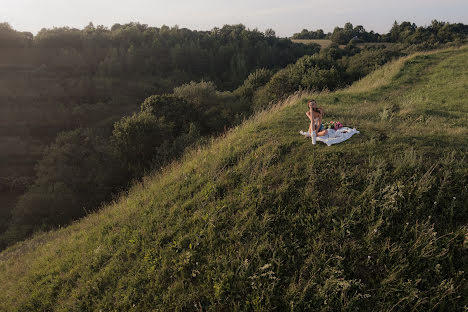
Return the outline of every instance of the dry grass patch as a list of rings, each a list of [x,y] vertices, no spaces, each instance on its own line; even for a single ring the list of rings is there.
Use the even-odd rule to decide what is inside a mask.
[[[329,47],[332,43],[332,41],[327,39],[291,39],[291,41],[295,43],[310,44],[316,44],[320,45],[321,48],[325,48]]]

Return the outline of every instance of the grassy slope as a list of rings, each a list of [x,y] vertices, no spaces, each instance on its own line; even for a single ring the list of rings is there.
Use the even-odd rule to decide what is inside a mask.
[[[325,311],[348,310],[440,310],[461,311],[468,303],[461,295],[468,291],[466,275],[462,270],[468,266],[467,186],[468,170],[466,165],[468,109],[466,94],[468,79],[468,52],[467,48],[414,56],[388,65],[346,90],[314,95],[297,95],[269,111],[260,114],[212,143],[210,147],[188,153],[183,160],[134,188],[128,196],[69,227],[40,235],[0,253],[0,310],[29,310],[86,311],[111,310],[134,311],[157,310],[302,310],[313,309]],[[314,146],[298,134],[298,130],[307,128],[305,100],[314,96],[326,111],[326,119],[337,119],[362,131],[347,142],[330,147],[323,145]]]

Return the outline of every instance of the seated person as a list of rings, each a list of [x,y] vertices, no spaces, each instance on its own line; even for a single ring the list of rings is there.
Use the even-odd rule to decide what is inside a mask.
[[[310,119],[310,123],[308,132],[311,136],[314,130],[316,132],[316,136],[324,136],[328,134],[328,130],[324,129],[324,127],[322,123],[322,119],[324,114],[322,108],[318,108],[315,100],[312,100],[308,102],[309,111],[306,112],[307,117]]]

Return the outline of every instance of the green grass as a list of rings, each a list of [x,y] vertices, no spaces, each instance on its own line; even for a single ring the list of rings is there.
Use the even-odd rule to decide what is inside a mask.
[[[263,112],[204,147],[192,151],[160,173],[148,177],[115,203],[68,227],[39,235],[0,253],[0,309],[8,311],[206,311],[284,311],[463,311],[468,305],[466,271],[468,264],[468,222],[467,201],[468,169],[466,165],[468,110],[466,95],[468,79],[468,48],[417,55],[393,62],[347,89],[331,93],[311,94],[298,93],[268,111]],[[307,128],[306,100],[315,97],[326,113],[325,119],[338,120],[361,131],[346,142],[328,147],[322,144],[314,146],[297,132]]]

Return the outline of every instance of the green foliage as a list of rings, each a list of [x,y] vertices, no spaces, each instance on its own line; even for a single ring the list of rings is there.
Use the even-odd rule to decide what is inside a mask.
[[[85,61],[84,66],[78,70],[105,75],[157,76],[161,78],[169,76],[169,80],[173,80],[172,86],[188,81],[207,77],[222,87],[232,89],[238,86],[254,68],[263,67],[285,66],[304,54],[318,52],[315,46],[308,47],[279,39],[274,36],[274,31],[270,30],[264,34],[256,30],[248,30],[242,25],[226,25],[220,29],[216,28],[211,31],[193,31],[186,29],[164,27],[160,28],[134,23],[123,25],[116,25],[110,29],[100,26],[89,25],[82,30],[67,28],[42,29],[34,39],[34,45],[43,48],[60,48],[59,54],[78,53]],[[57,59],[47,61],[54,67],[58,65]]]
[[[299,33],[297,33],[293,34],[292,39],[324,39],[327,37],[323,30],[321,29],[320,29],[316,31],[310,31],[306,29],[304,29]]]
[[[121,183],[121,176],[119,167],[110,147],[102,138],[97,136],[89,129],[78,129],[73,131],[61,133],[54,142],[44,151],[44,155],[36,168],[36,178],[33,184],[19,199],[12,212],[12,223],[9,227],[7,237],[16,232],[17,238],[23,238],[35,230],[41,229],[45,230],[58,225],[64,225],[99,207],[100,203],[109,198],[112,191]]]
[[[164,118],[166,122],[172,123],[174,127],[173,135],[178,135],[184,131],[188,131],[190,123],[198,121],[199,119],[196,108],[187,102],[184,98],[173,95],[163,94],[165,95],[154,95],[147,98],[141,105],[141,111],[152,115],[158,118]]]
[[[16,31],[7,23],[0,23],[0,47],[4,49],[15,48],[27,47],[31,45],[33,38],[33,34],[28,32],[20,32]]]
[[[300,77],[294,74],[294,67],[291,65],[281,70],[272,76],[270,80],[266,85],[259,89],[254,93],[253,104],[254,110],[260,110],[269,106],[276,102],[282,98],[294,92],[299,89],[300,81]]]
[[[406,22],[399,23],[395,21],[389,33],[381,35],[373,32],[367,32],[362,25],[354,27],[351,23],[346,23],[343,28],[336,27],[330,37],[333,42],[341,45],[362,43],[375,42],[386,42],[401,43],[413,45],[423,44],[426,50],[433,49],[442,44],[450,42],[466,40],[468,33],[468,26],[461,23],[450,23],[433,20],[430,26],[418,26],[414,23]],[[295,34],[296,37],[301,37],[301,34]]]
[[[350,56],[346,56],[340,61],[346,69],[347,78],[350,83],[359,79],[369,74],[384,64],[390,61],[395,58],[403,55],[403,53],[395,49],[391,48],[386,48],[383,46],[378,47],[367,47],[357,54]]]
[[[273,74],[274,73],[270,70],[262,68],[257,70],[250,74],[240,87],[233,92],[238,96],[244,101],[251,102],[255,91],[269,82]]]
[[[258,110],[278,101],[282,98],[292,93],[301,89],[316,90],[322,90],[327,89],[332,90],[343,85],[344,76],[340,74],[341,70],[337,62],[321,55],[305,56],[301,58],[294,64],[290,65],[273,75],[269,82],[255,93],[254,98],[254,108]]]
[[[187,101],[197,113],[197,120],[200,124],[200,131],[202,135],[219,132],[234,124],[236,120],[236,114],[245,113],[236,104],[237,100],[231,92],[221,92],[217,91],[215,85],[211,82],[202,81],[198,83],[191,81],[193,82],[174,88],[174,95]]]
[[[330,36],[330,38],[334,43],[338,44],[342,44],[366,42],[379,42],[382,40],[382,36],[373,32],[374,31],[368,32],[366,31],[363,26],[360,25],[355,27],[349,22],[344,25],[345,28],[335,27],[333,32]]]
[[[166,122],[164,118],[159,118],[147,111],[142,112],[133,114],[132,116],[123,118],[115,124],[111,139],[112,143],[116,150],[125,168],[128,168],[132,176],[136,177],[141,176],[144,172],[152,167],[160,167],[164,162],[157,156],[162,154],[163,145],[173,139],[173,125]],[[141,108],[146,108],[143,104]]]
[[[468,26],[460,23],[451,24],[451,23],[433,20],[431,25],[425,27],[421,26],[419,28],[416,24],[405,21],[399,24],[395,21],[386,39],[391,42],[397,42],[409,44],[425,44],[435,46],[444,43],[465,39],[468,34]]]
[[[332,44],[327,48],[321,50],[319,54],[301,57],[296,63],[290,65],[274,74],[265,86],[260,88],[254,93],[253,100],[253,106],[256,110],[267,107],[272,104],[294,92],[300,90],[312,90],[316,91],[329,90],[334,90],[351,83],[363,77],[394,58],[403,54],[398,48],[384,47],[386,46],[358,48],[352,45],[348,45],[342,49],[336,44]]]
[[[301,74],[302,79],[300,84],[302,88],[310,90],[322,90],[326,89],[333,90],[340,86],[342,78],[339,73],[340,69],[337,69],[337,64],[321,58],[316,56],[306,57],[300,59],[296,64]]]
[[[174,88],[174,95],[175,95],[186,100],[197,109],[201,109],[207,107],[213,106],[217,100],[217,92],[216,87],[213,82],[207,81],[196,82],[192,81],[190,83]]]
[[[181,86],[177,95],[156,95],[149,97],[142,103],[140,112],[123,118],[114,124],[114,129],[110,139],[122,163],[122,167],[129,171],[130,176],[134,178],[141,178],[144,174],[161,167],[179,155],[183,153],[186,148],[196,143],[200,136],[200,127],[198,123],[203,121],[200,116],[206,107],[210,107],[214,104],[206,101],[210,99],[210,92],[206,92],[206,85],[211,91],[212,84],[202,83],[201,93],[194,92],[193,88]],[[184,96],[194,101],[190,102],[185,100]]]

